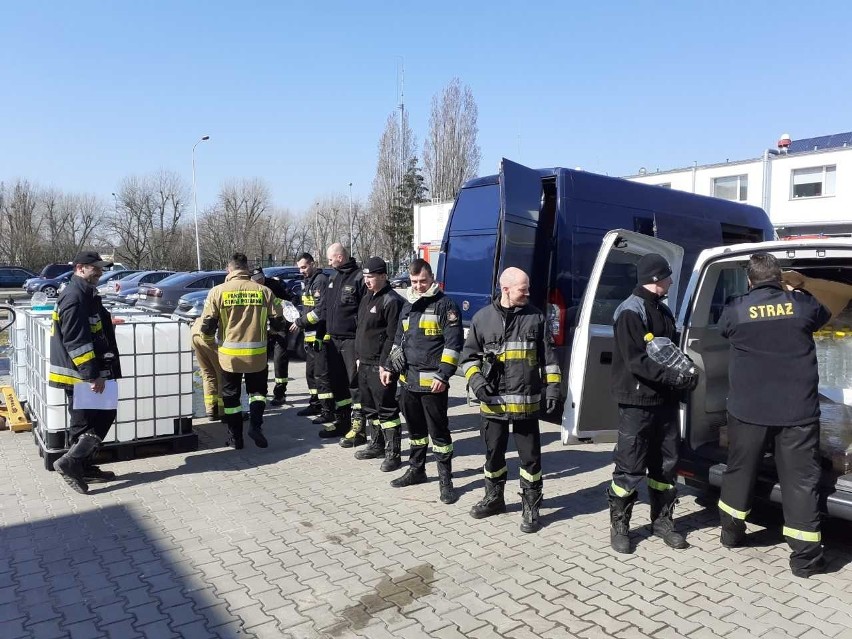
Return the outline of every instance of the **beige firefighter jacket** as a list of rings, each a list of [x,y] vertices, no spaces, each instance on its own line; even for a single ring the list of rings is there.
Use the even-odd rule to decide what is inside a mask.
[[[268,326],[277,331],[285,329],[283,315],[270,289],[251,280],[248,270],[234,270],[228,274],[224,283],[214,287],[208,295],[201,318],[201,333],[210,338],[218,333],[218,347],[219,361],[223,370],[229,372],[247,373],[260,371],[267,366],[267,342]]]

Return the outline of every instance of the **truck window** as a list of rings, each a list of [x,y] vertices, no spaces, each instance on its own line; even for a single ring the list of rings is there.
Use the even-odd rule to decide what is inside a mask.
[[[713,326],[717,325],[726,304],[730,297],[745,294],[748,290],[747,277],[744,268],[736,267],[738,268],[726,268],[721,271],[717,280],[716,285],[710,307],[708,322],[708,326]]]
[[[623,253],[619,262],[606,262],[596,292],[595,300],[593,304],[590,323],[594,324],[610,326],[614,324],[613,315],[618,306],[630,296],[636,285],[636,266],[641,256]]]
[[[499,213],[499,185],[496,184],[460,190],[450,224],[452,233],[486,229],[491,230],[496,229]]]

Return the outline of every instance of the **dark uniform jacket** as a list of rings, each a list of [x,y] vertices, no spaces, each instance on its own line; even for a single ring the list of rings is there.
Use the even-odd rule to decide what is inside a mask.
[[[367,292],[363,277],[363,272],[357,265],[354,258],[350,258],[347,262],[336,268],[328,283],[325,298],[321,304],[319,314],[326,320],[326,330],[332,337],[345,338],[354,338],[355,334],[357,315],[361,300]]]
[[[117,379],[121,377],[119,358],[114,329],[109,312],[103,306],[96,288],[75,274],[59,296],[53,315],[48,382],[51,387],[70,388],[76,383],[103,378]],[[113,355],[111,363],[104,357],[108,352]]]
[[[264,278],[264,285],[268,287],[276,297],[281,300],[291,301],[295,298],[287,287],[280,279],[270,277],[268,278]]]
[[[501,306],[499,300],[494,300],[491,304],[479,310],[473,317],[462,355],[462,369],[474,394],[487,384],[489,394],[500,398],[505,405],[482,402],[480,406],[481,415],[494,419],[530,419],[539,416],[542,402],[542,392],[546,398],[558,399],[560,395],[561,373],[553,347],[553,341],[546,318],[541,311],[530,305],[508,309]],[[492,368],[496,372],[488,375],[488,380],[483,373],[483,353],[490,353],[493,359]]]
[[[666,337],[677,343],[675,320],[669,308],[663,303],[661,298],[641,286],[637,286],[632,293],[614,312],[614,330],[615,346],[613,354],[611,372],[611,392],[618,403],[641,406],[660,405],[679,401],[680,392],[673,388],[675,381],[672,371],[655,362],[647,355],[645,335],[650,332],[655,337]]]
[[[328,281],[328,276],[318,268],[311,277],[306,278],[301,299],[302,303],[302,315],[296,322],[297,326],[304,329],[304,343],[311,343],[318,340],[322,341],[326,333],[326,327],[325,320],[318,314],[318,308],[326,293]]]
[[[402,298],[394,291],[390,285],[386,284],[381,290],[375,293],[368,292],[362,300],[359,309],[355,342],[355,348],[356,358],[360,361],[360,365],[379,365],[385,367],[396,333],[403,304]]]
[[[798,291],[788,292],[778,283],[767,283],[756,286],[746,294],[731,299],[720,317],[721,335],[730,341],[728,411],[739,420],[748,423],[771,426],[793,426],[814,423],[820,416],[818,396],[818,369],[813,333],[829,321],[831,313],[808,293]]]
[[[400,375],[400,382],[412,392],[429,392],[434,378],[448,384],[457,368],[463,343],[463,331],[458,306],[439,289],[437,285],[433,285],[425,294],[413,302],[407,302],[401,311],[399,324],[393,346],[403,348],[407,363],[405,373]]]

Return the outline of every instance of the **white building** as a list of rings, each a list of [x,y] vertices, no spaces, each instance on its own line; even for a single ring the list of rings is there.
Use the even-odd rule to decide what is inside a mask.
[[[767,149],[761,157],[650,173],[644,169],[626,179],[742,202],[760,207],[767,211],[780,236],[803,234],[852,234],[852,132],[792,141],[786,133],[779,141],[777,149]]]

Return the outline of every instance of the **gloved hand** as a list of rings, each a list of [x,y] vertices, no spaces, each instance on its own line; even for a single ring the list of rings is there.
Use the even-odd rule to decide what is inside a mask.
[[[545,412],[549,415],[555,413],[557,409],[558,405],[558,400],[555,398],[546,398],[546,408]]]
[[[488,385],[484,384],[475,391],[475,395],[482,403],[487,404],[493,407],[500,406],[505,407],[505,402],[501,396],[492,393]]]
[[[676,389],[690,391],[694,390],[698,386],[699,376],[697,370],[691,374],[680,375],[678,381],[675,387]]]

